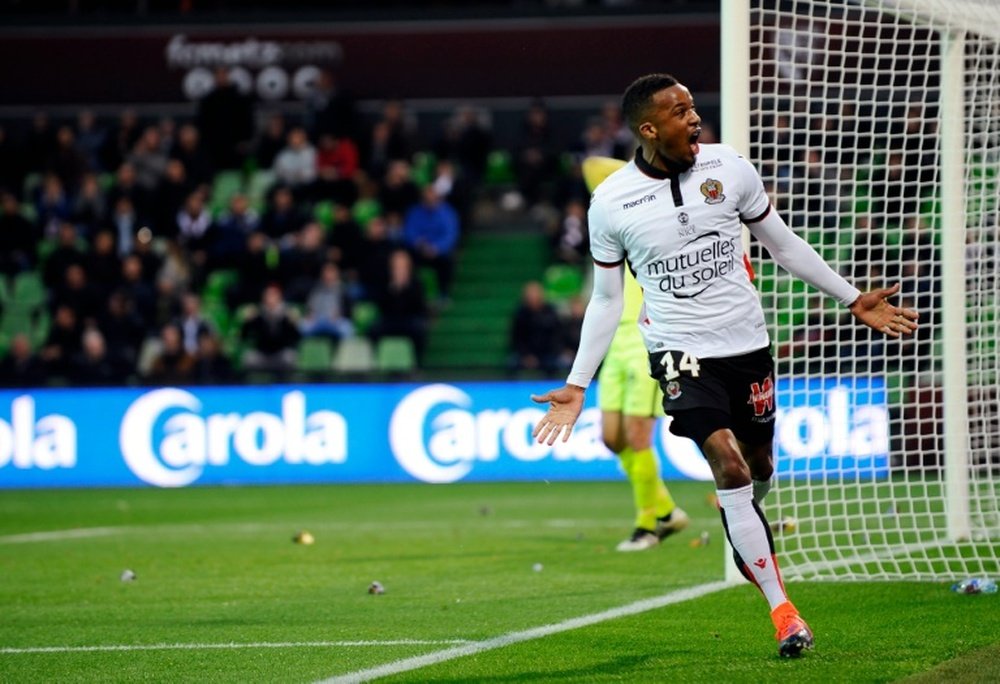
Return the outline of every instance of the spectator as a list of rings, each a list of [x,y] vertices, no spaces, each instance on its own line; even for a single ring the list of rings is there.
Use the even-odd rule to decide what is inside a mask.
[[[199,334],[197,352],[191,378],[196,382],[202,384],[228,383],[234,379],[234,373],[232,365],[227,357],[222,352],[219,337],[209,330]]]
[[[106,136],[101,155],[103,168],[109,170],[119,169],[126,156],[130,153],[141,134],[138,115],[134,109],[128,108],[122,111],[117,125],[110,135]]]
[[[269,205],[261,219],[260,229],[265,235],[273,240],[280,240],[287,235],[297,233],[306,222],[306,218],[296,205],[291,189],[282,185],[274,189]]]
[[[228,211],[212,227],[207,237],[208,247],[209,270],[231,268],[235,266],[245,246],[247,236],[258,229],[261,220],[251,207],[245,195],[236,194],[231,197]]]
[[[67,378],[71,372],[73,360],[80,350],[81,338],[81,330],[76,313],[70,306],[61,305],[56,308],[48,335],[39,353],[39,358],[48,377]]]
[[[436,275],[440,298],[445,302],[449,298],[455,257],[454,253],[457,246],[460,230],[457,214],[452,207],[440,199],[432,184],[422,190],[423,202],[413,207],[406,215],[403,234],[404,243],[414,254],[419,265],[431,267]]]
[[[320,136],[317,157],[317,178],[315,188],[315,197],[325,199],[330,199],[339,204],[351,205],[358,199],[358,189],[355,178],[359,170],[359,154],[356,144],[348,138],[335,136],[328,133]]]
[[[161,330],[159,341],[160,349],[151,364],[149,373],[146,378],[149,382],[160,385],[172,385],[185,384],[191,382],[193,378],[195,360],[184,348],[179,327],[174,324],[166,324]]]
[[[108,228],[113,231],[116,239],[117,249],[119,256],[124,256],[132,252],[140,226],[132,201],[128,196],[120,196],[113,206],[112,214],[109,219]]]
[[[552,235],[552,251],[555,261],[572,265],[581,265],[589,253],[589,238],[587,224],[587,205],[581,201],[574,199],[567,203]]]
[[[13,192],[0,191],[0,274],[15,275],[23,271],[32,270],[36,264],[36,252],[41,237],[38,228],[21,214],[21,207],[17,197]]]
[[[438,153],[439,158],[447,158],[457,163],[461,171],[473,186],[478,185],[483,177],[488,157],[492,149],[492,137],[489,130],[482,120],[486,116],[481,114],[468,104],[458,108],[454,117],[446,124],[445,137],[439,144]]]
[[[75,386],[101,386],[120,383],[128,372],[116,363],[114,357],[109,354],[105,339],[100,330],[94,327],[89,327],[82,333],[81,349],[74,358],[70,374],[70,379]]]
[[[46,237],[54,237],[61,223],[72,219],[72,201],[61,180],[54,174],[50,173],[45,175],[37,194],[36,203],[37,221]]]
[[[245,369],[279,372],[292,371],[296,362],[296,346],[300,338],[300,333],[287,308],[280,287],[272,284],[264,288],[260,307],[242,326],[241,337],[251,345],[244,355],[243,364]]]
[[[340,271],[334,262],[326,262],[323,266],[319,280],[308,295],[305,318],[301,321],[300,328],[304,336],[327,336],[338,340],[353,335],[353,326],[349,317],[346,288],[341,280]]]
[[[354,219],[349,208],[343,205],[336,205],[334,212],[334,220],[329,241],[331,248],[329,253],[338,266],[346,281],[351,282],[357,281],[364,247],[364,234],[359,225]]]
[[[101,307],[101,292],[89,282],[86,272],[81,264],[74,263],[68,266],[64,274],[63,281],[51,294],[53,308],[64,306],[71,308],[82,323],[89,324],[95,320]]]
[[[204,266],[208,241],[208,234],[213,225],[212,216],[206,205],[204,194],[199,189],[188,195],[183,206],[176,216],[177,233],[179,242],[195,260],[198,266]]]
[[[85,263],[85,256],[82,250],[76,226],[68,222],[64,222],[59,225],[56,246],[47,258],[43,271],[43,282],[48,289],[53,290],[59,286],[63,281],[67,268],[73,264],[81,265]]]
[[[92,248],[85,256],[84,261],[87,277],[95,289],[99,300],[105,301],[110,292],[117,288],[121,275],[121,260],[116,251],[114,235],[109,229],[103,229],[96,233],[92,242]]]
[[[52,129],[48,113],[39,110],[33,115],[31,127],[27,133],[25,140],[25,159],[26,163],[25,170],[29,172],[40,172],[45,171],[46,162],[51,159],[56,147],[56,137]]]
[[[48,170],[55,174],[60,180],[65,188],[72,192],[77,188],[84,172],[88,170],[87,162],[83,154],[77,146],[73,130],[68,124],[58,128],[52,153],[46,164]]]
[[[543,184],[553,176],[556,169],[557,150],[549,122],[548,111],[543,102],[537,99],[529,106],[521,125],[521,130],[514,161],[519,191],[527,205],[534,205],[543,198]]]
[[[239,280],[227,295],[227,299],[233,308],[260,301],[265,285],[271,281],[274,275],[270,266],[268,254],[268,244],[266,236],[260,232],[254,232],[246,237],[246,248],[238,259]]]
[[[416,149],[415,125],[407,115],[401,101],[393,99],[386,102],[383,106],[381,119],[372,127],[367,153],[368,159],[367,168],[373,177],[383,177],[390,162],[396,160],[409,160]]]
[[[211,183],[214,175],[214,171],[210,157],[203,147],[199,130],[193,124],[186,124],[179,129],[176,141],[170,153],[171,158],[175,159],[183,165],[186,179],[192,186],[196,186]]]
[[[601,118],[607,137],[613,142],[613,157],[620,159],[628,159],[632,154],[637,144],[634,136],[623,117],[621,107],[619,102],[612,100],[604,103],[601,108]]]
[[[314,221],[303,227],[291,245],[281,253],[279,272],[282,286],[288,300],[298,303],[304,302],[320,276],[323,266],[329,259],[328,249],[324,242],[324,234],[320,225]]]
[[[47,378],[41,363],[33,352],[29,338],[26,333],[18,333],[11,339],[10,348],[7,354],[0,362],[0,385],[8,387],[34,387],[42,385]]]
[[[123,288],[112,292],[107,299],[107,303],[98,321],[98,327],[104,335],[105,342],[115,365],[119,367],[131,369],[135,367],[140,346],[146,335],[146,328],[140,316],[136,314],[133,302]]]
[[[185,292],[190,289],[192,280],[191,265],[189,260],[178,243],[169,240],[166,244],[165,253],[157,271],[155,281],[161,288],[164,283],[169,283],[169,291],[174,292]]]
[[[307,197],[313,183],[317,176],[317,152],[309,140],[303,127],[295,127],[289,132],[286,145],[278,154],[275,159],[273,168],[277,181],[291,188],[295,195],[300,198]]]
[[[558,367],[567,369],[571,367],[576,353],[578,349],[581,335],[583,318],[587,303],[581,296],[574,296],[569,300],[566,312],[560,317],[562,333],[560,340],[560,347],[558,355]]]
[[[428,309],[422,282],[415,276],[412,258],[408,252],[397,248],[389,257],[389,278],[378,297],[379,317],[369,332],[375,342],[385,336],[399,336],[408,337],[413,343],[418,361],[422,361],[426,342]]]
[[[389,264],[391,256],[399,247],[390,237],[387,223],[383,217],[377,215],[369,222],[363,242],[361,253],[360,270],[359,275],[365,298],[377,301],[382,297],[389,281]]]
[[[78,148],[83,156],[87,169],[95,173],[103,172],[105,168],[101,155],[107,139],[107,131],[99,125],[93,111],[85,108],[79,112],[77,116],[76,139]]]
[[[254,107],[252,99],[247,95],[242,94],[230,79],[228,68],[219,66],[215,70],[215,80],[213,89],[199,101],[197,111],[197,126],[206,145],[206,150],[214,169],[233,169],[241,166],[254,131]]]
[[[329,133],[339,136],[355,136],[357,132],[357,116],[353,98],[339,85],[336,74],[329,70],[325,70],[321,73],[314,90],[307,99],[307,124],[311,133],[316,136]]]
[[[280,151],[285,147],[287,136],[285,117],[280,113],[274,113],[269,116],[262,132],[256,141],[253,155],[258,169],[269,169],[273,167],[275,159]]]
[[[181,315],[177,321],[177,325],[181,332],[183,345],[186,351],[194,357],[197,353],[201,335],[213,332],[213,326],[204,316],[201,309],[201,299],[197,294],[189,292],[183,294],[181,298]]]
[[[409,209],[420,201],[420,190],[413,181],[411,175],[411,168],[408,162],[400,160],[390,162],[378,194],[378,200],[384,214],[391,223],[399,224]]]
[[[176,217],[187,198],[195,191],[196,187],[188,178],[186,168],[180,160],[169,159],[166,166],[164,177],[152,195],[152,202],[153,210],[152,214],[153,228],[156,235],[172,239],[177,237],[177,228]]]
[[[136,183],[150,195],[156,189],[165,174],[168,159],[161,147],[161,139],[159,130],[154,126],[148,126],[144,130],[142,135],[126,159],[134,167],[136,175]]]
[[[118,167],[114,184],[108,193],[108,206],[116,206],[120,198],[127,197],[130,201],[138,221],[143,224],[152,217],[151,197],[149,192],[143,187],[137,183],[135,167],[130,162],[125,162]]]
[[[105,221],[107,205],[104,194],[97,177],[94,173],[88,172],[81,177],[79,188],[73,203],[72,218],[73,222],[81,225],[84,233],[92,236]]]
[[[122,266],[122,274],[121,289],[124,295],[132,303],[132,310],[137,317],[144,331],[152,329],[156,316],[157,303],[154,291],[149,282],[145,279],[143,262],[140,256],[136,254],[130,254],[123,259]]]
[[[27,162],[25,151],[19,141],[11,138],[9,132],[4,126],[0,124],[0,189],[5,189],[19,194],[24,186],[24,182],[27,172]]]
[[[520,304],[515,313],[511,330],[512,367],[516,370],[538,370],[548,373],[554,373],[559,367],[560,342],[562,331],[558,314],[554,307],[545,300],[543,287],[538,281],[531,281],[524,285]]]
[[[586,123],[576,150],[578,158],[582,160],[591,156],[614,157],[616,150],[615,141],[609,133],[602,120],[598,118],[592,118]]]

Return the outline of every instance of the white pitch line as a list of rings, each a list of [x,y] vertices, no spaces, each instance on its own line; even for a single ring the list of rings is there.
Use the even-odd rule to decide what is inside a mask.
[[[719,581],[679,590],[660,596],[642,600],[612,609],[522,631],[508,633],[500,636],[418,656],[403,659],[322,680],[317,684],[357,684],[434,665],[459,658],[596,624],[657,609],[665,606],[690,600],[734,586],[731,582]]]
[[[400,639],[379,641],[337,641],[218,643],[131,644],[78,646],[23,647],[25,648],[7,647],[0,648],[0,655],[15,654],[39,654],[62,653],[150,651],[159,650],[216,650],[298,648],[387,646],[410,645],[438,645],[467,644],[469,640],[434,640]]]
[[[79,539],[107,536],[119,533],[122,528],[108,527],[95,527],[93,528],[84,528],[59,530],[0,536],[0,544],[12,544]]]

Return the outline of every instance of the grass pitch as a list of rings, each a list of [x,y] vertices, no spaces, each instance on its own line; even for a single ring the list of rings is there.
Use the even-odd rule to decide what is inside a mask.
[[[410,682],[764,682],[1000,681],[1000,595],[959,596],[948,591],[948,583],[792,583],[789,592],[816,633],[817,649],[792,662],[778,659],[764,600],[747,584],[624,616],[622,607],[723,579],[721,528],[706,483],[670,483],[677,500],[692,516],[692,526],[657,549],[637,554],[616,553],[613,546],[630,531],[631,505],[626,482],[600,483],[416,485],[1,492],[0,505],[0,681],[311,682],[463,647],[472,654],[451,658],[431,655],[421,667],[400,671],[387,679]],[[291,538],[302,529],[314,534],[314,545],[296,545]],[[589,616],[594,624],[573,629],[568,621]],[[385,586],[382,596],[367,593],[373,580]],[[119,579],[126,568],[135,572],[134,582]],[[705,531],[709,545],[691,545]]]

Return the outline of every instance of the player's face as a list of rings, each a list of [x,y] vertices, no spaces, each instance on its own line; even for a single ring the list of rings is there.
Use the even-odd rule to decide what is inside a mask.
[[[698,138],[701,133],[700,118],[695,109],[693,98],[687,88],[680,83],[657,92],[653,97],[648,120],[639,126],[639,131],[647,147],[652,147],[663,160],[671,166],[684,170],[692,166],[699,151]]]

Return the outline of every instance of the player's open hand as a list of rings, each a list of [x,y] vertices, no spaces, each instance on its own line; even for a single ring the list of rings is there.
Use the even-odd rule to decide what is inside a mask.
[[[562,388],[550,391],[540,395],[531,395],[531,399],[537,403],[549,403],[548,411],[535,427],[532,434],[539,442],[551,445],[562,435],[562,441],[568,441],[574,425],[582,410],[585,394],[585,390],[581,387],[567,384]]]
[[[887,301],[888,297],[895,295],[901,287],[898,283],[889,288],[875,290],[862,294],[850,307],[851,313],[860,321],[873,329],[892,337],[911,334],[918,326],[916,321],[919,315],[915,310],[895,306]]]

